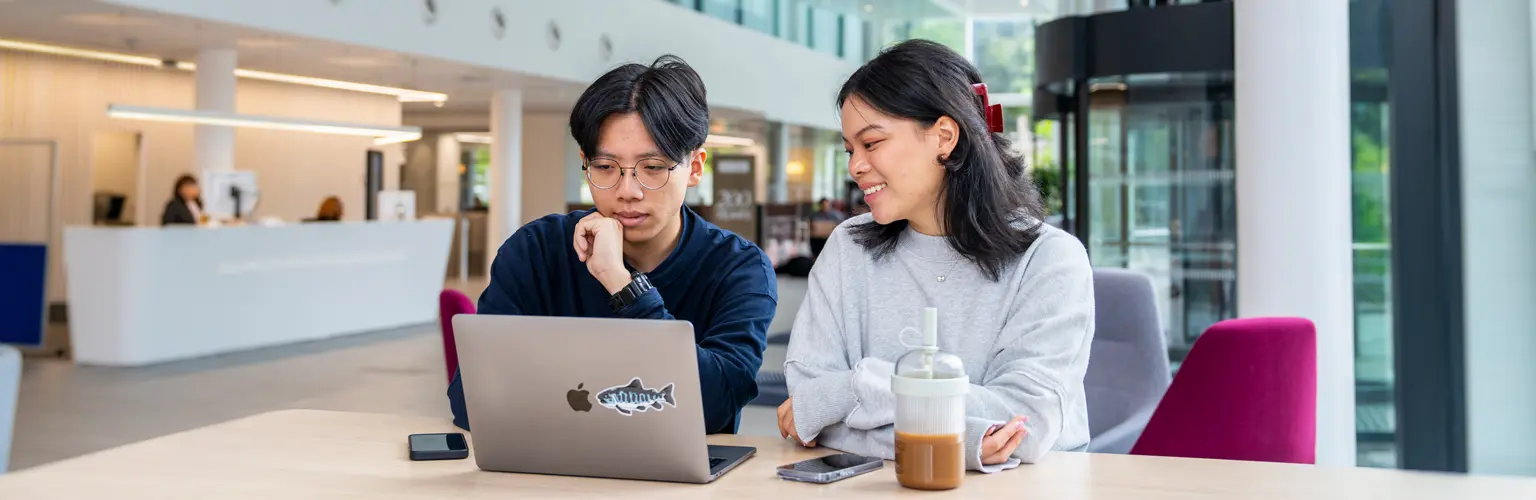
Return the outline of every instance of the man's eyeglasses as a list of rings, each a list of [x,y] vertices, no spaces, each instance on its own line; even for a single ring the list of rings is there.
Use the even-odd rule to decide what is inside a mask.
[[[607,159],[589,160],[583,167],[589,184],[596,188],[605,190],[616,187],[622,179],[624,170],[629,170],[641,186],[649,190],[658,190],[666,186],[674,170],[682,166],[682,163],[670,163],[664,160],[654,159],[645,159],[628,168],[623,167],[616,161]]]

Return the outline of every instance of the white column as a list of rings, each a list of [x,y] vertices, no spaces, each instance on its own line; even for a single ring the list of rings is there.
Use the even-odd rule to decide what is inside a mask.
[[[1311,319],[1318,328],[1318,377],[1317,464],[1345,466],[1355,465],[1351,200],[1348,3],[1335,0],[1243,0],[1234,4],[1237,245],[1237,313],[1243,317],[1294,316]]]
[[[1536,146],[1536,108],[1533,54],[1536,9],[1528,2],[1490,2],[1459,0],[1456,7],[1462,220],[1463,297],[1444,297],[1463,301],[1468,470],[1475,474],[1536,476],[1536,393],[1530,382],[1536,379],[1536,339],[1530,326],[1536,322],[1536,284],[1531,279],[1536,273],[1536,179],[1532,153]]]
[[[788,177],[787,166],[790,154],[790,127],[782,122],[770,124],[768,131],[768,145],[770,176],[769,202],[774,203],[785,203],[789,200],[788,191]]]
[[[207,49],[199,52],[196,59],[197,68],[195,74],[196,87],[195,106],[197,110],[232,113],[236,111],[236,78],[234,74],[237,63],[237,52],[232,49]],[[195,171],[210,170],[226,171],[234,169],[235,130],[231,127],[215,125],[195,125]]]
[[[491,101],[491,116],[490,133],[492,141],[487,183],[489,198],[487,202],[489,208],[487,238],[487,266],[489,266],[501,244],[517,230],[521,221],[522,189],[522,169],[523,107],[522,94],[519,89],[503,89],[493,93]]]
[[[435,172],[436,184],[436,211],[440,213],[457,213],[461,212],[460,187],[461,147],[451,132],[433,135],[428,135],[422,140],[431,140],[435,137],[436,145]]]

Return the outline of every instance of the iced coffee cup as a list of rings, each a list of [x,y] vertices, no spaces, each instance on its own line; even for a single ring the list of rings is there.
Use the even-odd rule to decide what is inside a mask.
[[[899,483],[905,487],[926,490],[944,490],[960,487],[965,471],[965,398],[970,381],[958,356],[939,351],[937,344],[937,310],[929,307],[924,313],[923,344],[899,358],[892,381],[892,390],[896,397],[895,444],[896,473]]]

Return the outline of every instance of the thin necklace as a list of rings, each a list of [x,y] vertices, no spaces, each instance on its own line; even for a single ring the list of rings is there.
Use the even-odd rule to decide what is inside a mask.
[[[936,281],[940,283],[944,283],[949,275],[953,272],[960,262],[966,260],[965,258],[961,257],[953,261],[948,269],[944,272],[935,276]],[[912,251],[912,255],[924,258],[923,257]]]
[[[946,281],[948,276],[953,272],[960,262],[965,259],[957,259],[951,265],[944,273],[936,276],[936,282],[942,283]]]

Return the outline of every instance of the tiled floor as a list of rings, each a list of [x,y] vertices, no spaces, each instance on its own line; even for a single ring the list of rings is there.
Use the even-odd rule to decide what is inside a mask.
[[[79,367],[66,360],[36,357],[25,359],[12,452],[11,469],[25,468],[250,415],[279,409],[306,408],[448,417],[440,339],[436,325],[427,325],[141,368]],[[780,280],[781,308],[771,332],[787,331],[804,292],[804,280]],[[778,435],[774,409],[748,406],[741,431],[745,434]],[[783,366],[783,346],[770,346],[763,366],[770,368]],[[483,285],[449,285],[475,296]]]

